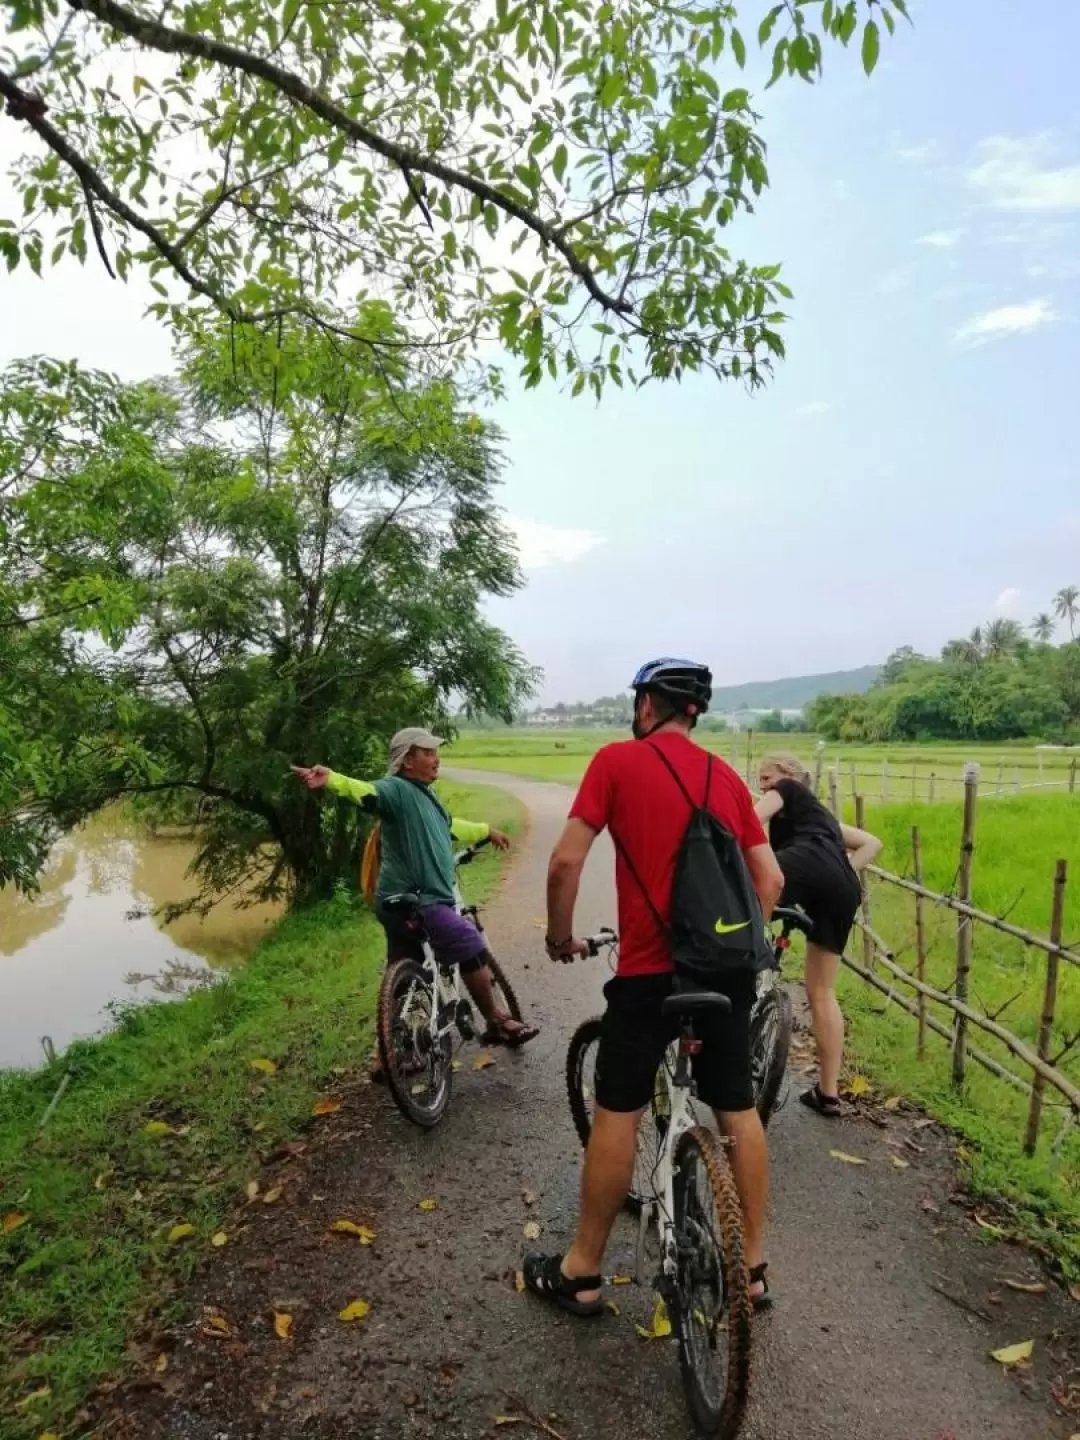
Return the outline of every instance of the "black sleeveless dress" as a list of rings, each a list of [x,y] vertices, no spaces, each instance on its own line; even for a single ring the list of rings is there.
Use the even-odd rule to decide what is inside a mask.
[[[861,898],[859,881],[849,862],[838,821],[807,787],[794,779],[781,779],[773,787],[783,800],[783,809],[769,821],[769,839],[786,881],[780,904],[801,906],[813,922],[813,942],[830,953],[843,954]]]

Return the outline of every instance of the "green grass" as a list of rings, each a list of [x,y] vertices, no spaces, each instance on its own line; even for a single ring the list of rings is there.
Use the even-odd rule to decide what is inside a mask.
[[[213,1253],[209,1240],[243,1199],[245,1186],[275,1147],[309,1123],[314,1099],[365,1065],[371,1044],[371,1016],[384,954],[381,929],[353,896],[343,893],[327,904],[286,918],[244,969],[178,1003],[151,1004],[123,1011],[117,1029],[99,1040],[75,1043],[53,1066],[36,1072],[0,1071],[0,1215],[25,1214],[26,1222],[0,1236],[0,1435],[16,1437],[62,1432],[99,1381],[122,1370],[128,1345],[150,1318],[167,1319],[180,1282]],[[522,811],[512,797],[491,788],[444,785],[439,788],[452,809],[511,831],[522,829]],[[481,901],[496,883],[500,857],[487,851],[466,877],[470,897]],[[37,1126],[65,1070],[74,1078],[45,1131]],[[168,1232],[178,1224],[194,1226],[193,1234],[170,1246]],[[251,1067],[251,1059],[273,1060],[277,1070],[269,1076]],[[52,1393],[21,1409],[18,1402],[45,1386]],[[146,1133],[155,1122],[170,1127],[166,1133]]]

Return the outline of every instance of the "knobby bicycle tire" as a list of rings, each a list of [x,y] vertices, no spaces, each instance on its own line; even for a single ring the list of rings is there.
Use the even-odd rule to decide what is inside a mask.
[[[587,1148],[591,1134],[592,1095],[586,1093],[586,1068],[590,1048],[599,1043],[602,1025],[601,1017],[593,1017],[580,1024],[570,1040],[567,1053],[566,1074],[567,1091],[572,1118],[583,1149]],[[630,1213],[639,1214],[646,1199],[652,1196],[650,1180],[663,1134],[663,1117],[658,1117],[651,1105],[643,1117],[638,1132],[637,1156],[634,1174],[625,1204]]]
[[[763,1125],[767,1125],[775,1110],[786,1071],[793,1029],[793,1009],[790,995],[786,988],[775,986],[755,1005],[751,1015],[751,1040],[756,1108]]]
[[[428,1104],[419,1104],[417,1072],[402,1066],[395,1041],[399,1006],[412,983],[420,986],[428,995],[428,1005],[437,1004],[437,997],[433,995],[430,977],[423,965],[412,959],[403,959],[390,964],[385,971],[380,989],[377,1016],[378,1046],[387,1085],[396,1104],[406,1118],[421,1128],[429,1129],[440,1123],[449,1103],[452,1086],[452,1071],[448,1041],[443,1040],[439,1056],[429,1053],[424,1057],[425,1070],[433,1079],[434,1099]]]
[[[713,1134],[699,1125],[680,1136],[675,1151],[675,1225],[679,1256],[679,1272],[669,1306],[679,1348],[680,1366],[687,1402],[695,1425],[701,1433],[717,1440],[734,1440],[743,1423],[749,1395],[752,1304],[743,1250],[742,1212],[730,1165]],[[701,1265],[699,1245],[695,1235],[704,1217],[689,1218],[690,1202],[699,1210],[703,1202],[712,1214],[713,1259],[719,1264],[718,1284],[726,1331],[701,1308],[709,1302],[696,1296],[695,1287]],[[722,1386],[716,1382],[714,1358],[725,1343],[727,1368]],[[701,1182],[705,1194],[696,1193]]]
[[[498,1004],[500,990],[507,1011],[515,1021],[521,1022],[523,1018],[519,1002],[514,990],[499,962],[492,955],[488,960],[488,965],[491,975],[493,987],[496,993],[496,1000]]]

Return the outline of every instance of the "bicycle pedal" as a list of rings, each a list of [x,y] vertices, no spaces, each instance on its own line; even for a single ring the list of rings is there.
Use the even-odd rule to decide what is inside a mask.
[[[463,1000],[458,1003],[455,1018],[455,1024],[464,1041],[469,1041],[476,1038],[476,1031],[472,1008],[467,1001]]]

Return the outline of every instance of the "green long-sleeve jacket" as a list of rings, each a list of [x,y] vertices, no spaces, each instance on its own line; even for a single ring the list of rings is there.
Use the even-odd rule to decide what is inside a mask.
[[[370,782],[358,780],[330,771],[326,789],[377,814],[381,823],[381,859],[376,900],[395,894],[418,893],[421,904],[453,903],[455,875],[452,840],[468,845],[489,837],[489,825],[452,817],[428,786],[396,776]]]

